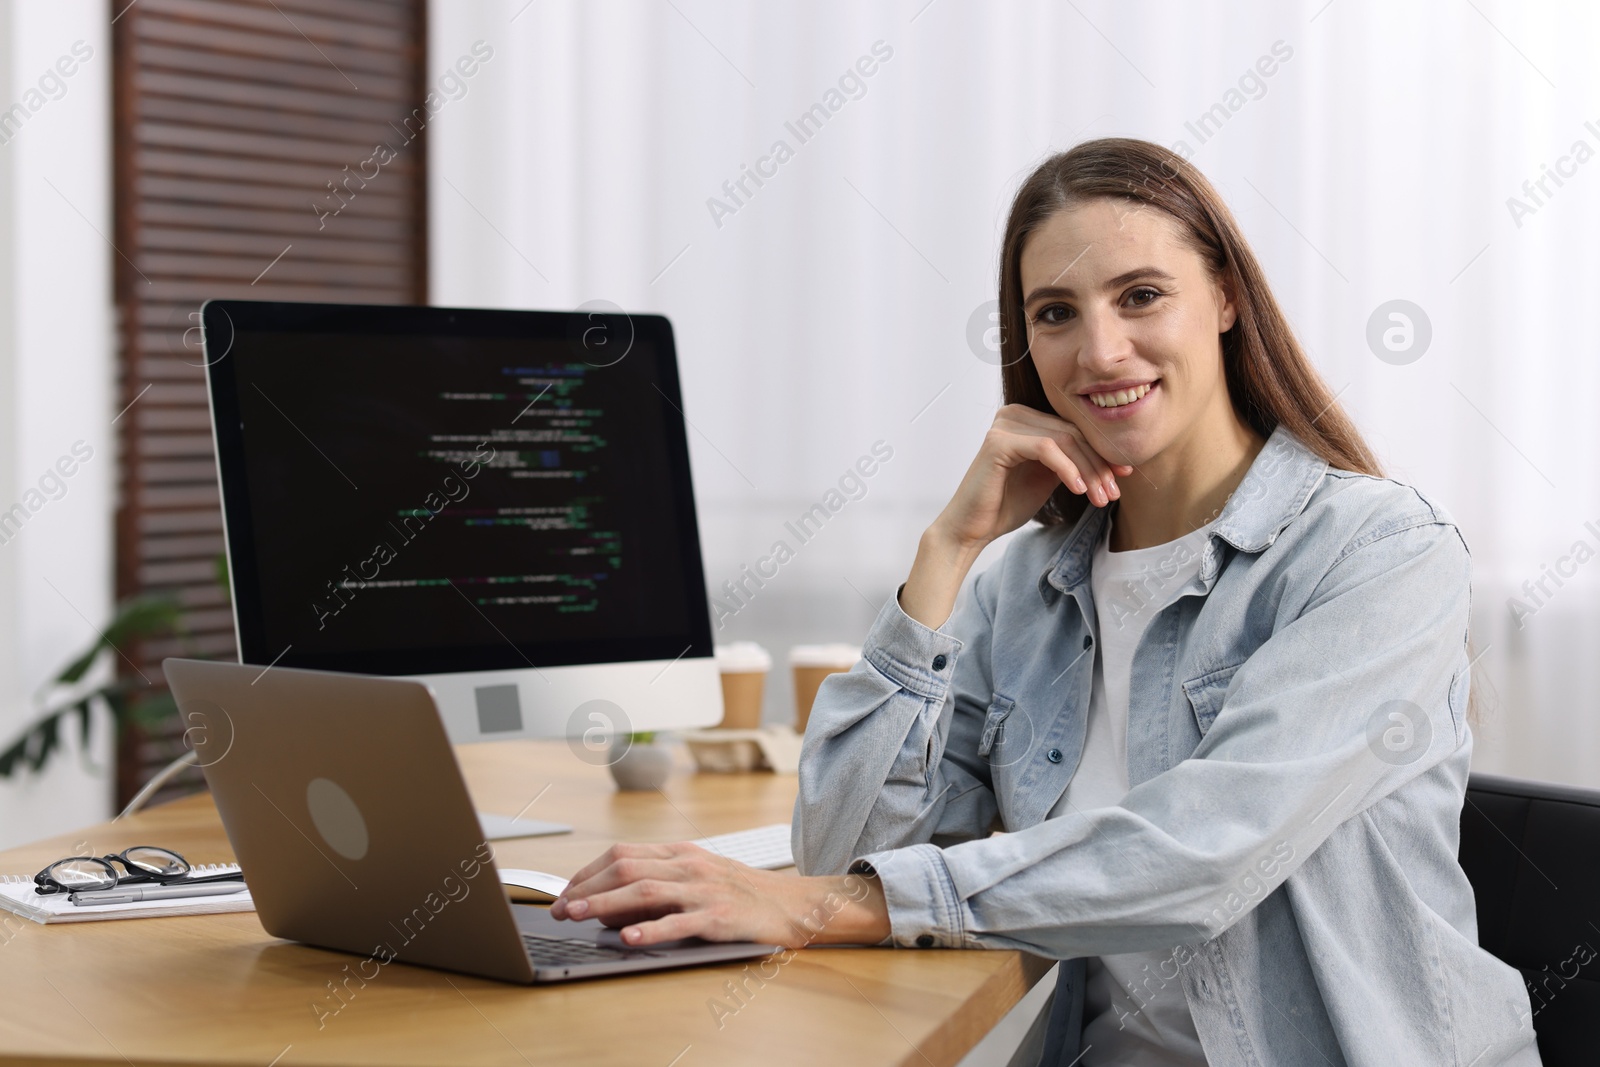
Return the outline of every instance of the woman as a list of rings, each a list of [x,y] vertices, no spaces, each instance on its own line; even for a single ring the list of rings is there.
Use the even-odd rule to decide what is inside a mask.
[[[1468,552],[1454,523],[1416,490],[1382,477],[1376,461],[1304,356],[1236,224],[1211,185],[1180,157],[1147,142],[1107,138],[1046,160],[1021,187],[1008,220],[999,269],[1005,404],[949,504],[922,536],[908,579],[874,622],[858,665],[824,682],[807,726],[793,838],[802,878],[737,868],[687,845],[617,846],[578,874],[556,914],[600,917],[637,945],[692,934],[719,939],[1019,948],[1062,960],[1043,1062],[1054,1064],[1538,1064],[1528,997],[1516,972],[1477,947],[1473,893],[1455,857],[1469,759]],[[1032,519],[995,564],[957,595],[981,548]]]

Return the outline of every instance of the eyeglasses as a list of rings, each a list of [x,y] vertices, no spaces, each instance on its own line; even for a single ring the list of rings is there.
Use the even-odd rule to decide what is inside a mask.
[[[98,857],[82,856],[65,858],[54,862],[34,876],[36,893],[43,894],[111,889],[122,884],[151,882],[161,884],[176,882],[188,884],[242,879],[242,873],[236,871],[211,875],[191,876],[191,865],[180,855],[170,850],[153,846],[133,846],[120,853]]]

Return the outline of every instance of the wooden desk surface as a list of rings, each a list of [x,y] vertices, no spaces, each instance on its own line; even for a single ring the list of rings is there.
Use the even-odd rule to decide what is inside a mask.
[[[528,988],[396,964],[337,1001],[329,990],[359,958],[268,937],[252,913],[40,926],[1,912],[0,956],[0,1064],[233,1064],[259,1067],[322,1064],[615,1064],[680,1067],[710,1064],[954,1064],[1038,981],[1050,964],[1017,951],[822,949],[802,950],[768,982],[751,981],[736,1013],[712,1013],[712,1002],[735,1007],[727,986],[747,965],[740,963]],[[457,751],[479,810],[528,816],[572,824],[574,834],[495,842],[498,864],[570,875],[614,840],[682,840],[790,819],[797,786],[794,775],[695,775],[681,767],[662,793],[618,794],[605,770],[575,760],[562,742],[503,742],[459,747]],[[113,852],[136,843],[170,846],[198,864],[233,858],[210,798],[201,795],[138,815],[0,853],[0,873],[31,874],[62,855]]]

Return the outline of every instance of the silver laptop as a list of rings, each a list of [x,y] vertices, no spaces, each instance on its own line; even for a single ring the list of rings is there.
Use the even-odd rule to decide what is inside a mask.
[[[556,921],[545,908],[509,903],[431,694],[423,684],[401,679],[168,658],[163,665],[190,742],[194,748],[265,930],[275,936],[368,956],[380,965],[392,959],[513,982],[550,982],[757,957],[779,950],[771,945],[683,940],[633,949],[597,921]]]

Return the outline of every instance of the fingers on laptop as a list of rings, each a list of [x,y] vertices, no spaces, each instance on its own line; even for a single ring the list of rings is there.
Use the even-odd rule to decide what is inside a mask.
[[[590,917],[586,908],[575,914],[571,904],[581,901],[586,904],[591,896],[645,878],[659,877],[664,873],[661,867],[644,867],[648,862],[669,860],[690,850],[700,852],[697,846],[686,844],[643,844],[621,843],[611,847],[576,873],[571,879],[565,892],[552,904],[551,913],[557,919]]]
[[[672,854],[673,845],[620,843],[605,850],[602,854],[579,870],[569,881],[568,890],[563,898],[571,898],[573,890],[611,866],[620,859],[631,858],[664,858]]]
[[[752,870],[689,843],[666,845],[616,845],[573,877],[565,894],[552,905],[551,914],[558,919],[596,918],[609,927],[622,930],[623,939],[630,944],[647,945],[690,936],[721,940],[748,938],[756,927],[783,926],[783,908],[759,889],[751,878],[764,881],[770,872]],[[755,914],[771,910],[772,916]]]

